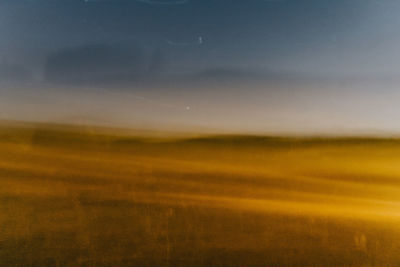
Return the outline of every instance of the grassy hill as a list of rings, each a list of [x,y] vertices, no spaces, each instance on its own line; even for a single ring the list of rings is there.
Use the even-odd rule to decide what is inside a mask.
[[[97,266],[122,265],[151,266],[248,266],[252,265],[291,266],[396,266],[400,260],[400,140],[373,138],[305,138],[242,136],[201,136],[183,137],[127,133],[96,128],[73,127],[48,125],[4,125],[0,126],[0,262],[6,266],[21,265]]]

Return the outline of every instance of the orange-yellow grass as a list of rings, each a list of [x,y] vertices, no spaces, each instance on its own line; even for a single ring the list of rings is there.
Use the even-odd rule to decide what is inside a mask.
[[[175,138],[171,135],[163,137],[140,136],[103,130],[43,125],[3,125],[0,129],[0,265],[95,265],[182,266],[193,265],[200,266],[285,265],[396,266],[400,260],[400,141],[392,139],[341,138],[331,139],[305,138],[276,138],[233,136]]]

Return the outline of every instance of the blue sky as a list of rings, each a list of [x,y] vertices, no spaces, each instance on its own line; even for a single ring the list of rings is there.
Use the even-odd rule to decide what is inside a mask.
[[[388,118],[397,116],[396,104],[398,80],[400,69],[400,2],[392,0],[277,0],[273,1],[263,0],[193,0],[181,1],[159,0],[2,0],[0,6],[0,72],[3,107],[12,106],[0,113],[2,119],[60,120],[71,117],[97,118],[93,120],[131,126],[167,124],[254,131],[311,131],[367,130],[396,132],[399,128]],[[60,100],[60,95],[76,104],[73,115],[53,104]],[[115,94],[130,94],[134,101],[121,109]],[[242,111],[237,119],[226,122],[226,117],[237,112],[237,106]],[[84,94],[89,100],[80,102],[75,99],[84,99]],[[129,116],[134,110],[135,116]]]

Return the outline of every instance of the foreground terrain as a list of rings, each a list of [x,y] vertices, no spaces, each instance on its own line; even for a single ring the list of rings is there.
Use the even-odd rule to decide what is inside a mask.
[[[43,125],[2,125],[0,129],[0,266],[48,265],[63,266],[211,266],[398,266],[400,259],[400,141],[392,139],[342,138],[333,139],[224,136],[183,138],[142,136],[90,129]]]

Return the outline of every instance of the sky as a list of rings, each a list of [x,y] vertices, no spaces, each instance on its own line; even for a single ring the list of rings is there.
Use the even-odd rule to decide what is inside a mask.
[[[142,128],[189,129],[232,132],[353,134],[362,133],[400,133],[399,115],[400,53],[400,2],[395,0],[158,0],[0,0],[0,119],[95,124]]]

